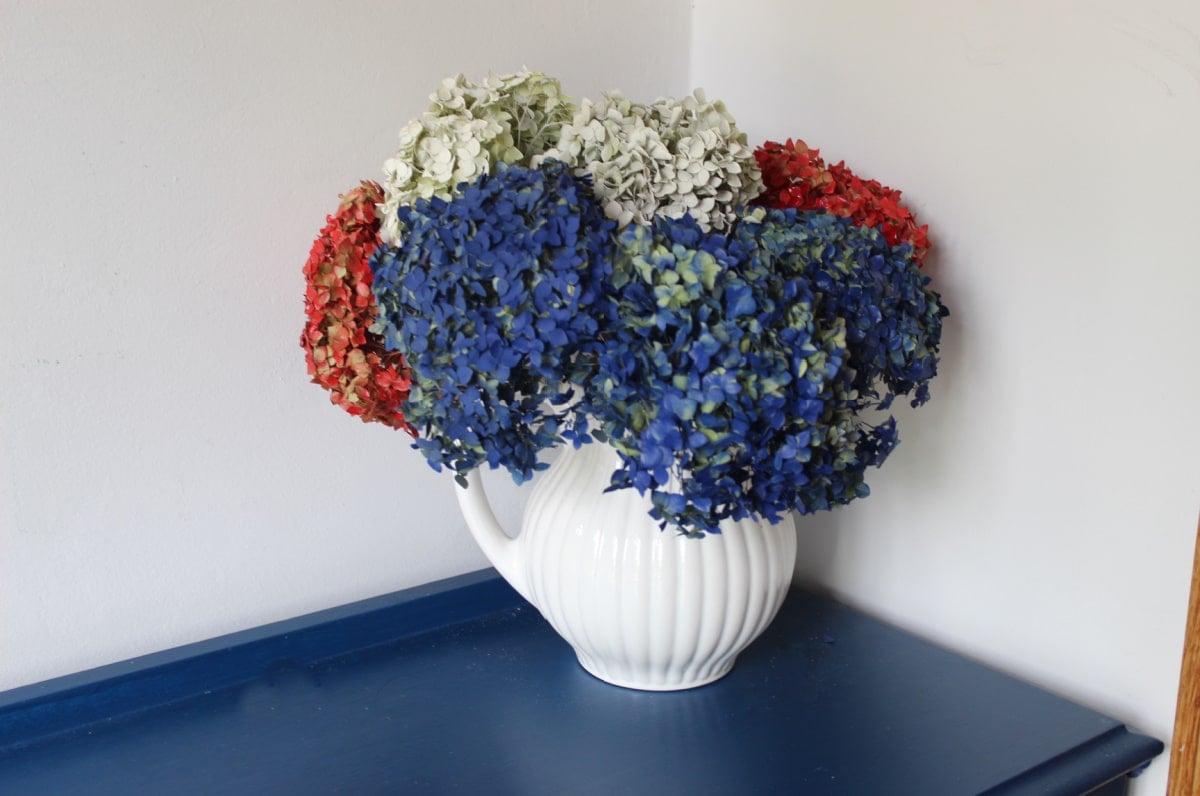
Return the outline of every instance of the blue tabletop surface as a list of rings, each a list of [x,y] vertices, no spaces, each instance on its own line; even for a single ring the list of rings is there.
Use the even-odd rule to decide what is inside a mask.
[[[1148,762],[1163,746],[1109,718],[952,654],[824,598],[793,590],[774,625],[742,655],[732,674],[716,684],[686,692],[650,693],[614,688],[587,675],[540,615],[489,573],[469,576],[0,695],[0,794],[140,793],[336,793],[871,794],[1080,793]]]

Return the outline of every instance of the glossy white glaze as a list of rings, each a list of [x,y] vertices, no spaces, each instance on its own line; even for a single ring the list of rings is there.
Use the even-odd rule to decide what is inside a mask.
[[[748,520],[722,523],[721,534],[691,540],[669,529],[664,531],[649,516],[650,501],[631,489],[604,493],[619,459],[610,445],[592,444],[577,450],[567,449],[535,485],[527,506],[520,536],[509,538],[496,520],[478,474],[468,475],[469,488],[457,489],[460,505],[472,533],[497,570],[527,599],[574,648],[582,667],[601,679],[617,685],[648,690],[676,690],[700,686],[727,674],[739,653],[766,628],[778,610],[790,584],[796,548],[795,527],[790,515],[777,525]]]

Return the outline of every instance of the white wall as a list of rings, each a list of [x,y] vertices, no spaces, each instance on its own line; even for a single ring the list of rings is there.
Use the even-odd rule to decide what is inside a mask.
[[[946,327],[943,366],[929,405],[900,417],[902,445],[872,480],[873,497],[838,512],[802,519],[798,577],[939,641],[1110,713],[1165,740],[1171,732],[1199,497],[1200,277],[1196,232],[1200,209],[1200,6],[1191,0],[1129,2],[880,2],[810,3],[697,1],[693,21],[692,80],[727,102],[752,139],[800,137],[862,173],[901,188],[930,229],[938,255],[930,269],[954,314]],[[1163,793],[1167,769],[1164,755],[1137,784],[1137,793]],[[753,47],[729,46],[750,36]]]
[[[338,195],[364,178],[378,178],[403,123],[423,109],[442,76],[533,68],[556,74],[575,98],[613,87],[649,97],[686,91],[689,9],[687,3],[587,2],[292,3],[170,2],[69,2],[5,3],[0,10],[0,373],[0,689],[487,566],[460,519],[449,479],[436,477],[401,434],[348,417],[308,380],[298,339],[303,320],[301,264]],[[519,515],[520,494],[511,489],[498,497],[508,518]]]

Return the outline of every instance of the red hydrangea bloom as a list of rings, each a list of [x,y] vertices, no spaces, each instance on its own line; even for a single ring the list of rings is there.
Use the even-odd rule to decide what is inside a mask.
[[[301,338],[311,380],[331,392],[331,401],[366,422],[375,421],[416,435],[416,431],[405,419],[401,409],[408,397],[412,376],[401,353],[386,351],[382,339],[368,329],[379,314],[371,288],[373,277],[368,261],[378,244],[379,221],[374,208],[384,199],[381,187],[374,182],[366,181],[342,197],[337,213],[328,216],[303,269],[306,281],[305,306],[308,321]]]
[[[755,157],[760,167],[765,188],[754,203],[771,208],[795,208],[799,210],[820,210],[851,218],[856,224],[881,228],[889,244],[909,243],[912,247],[915,261],[921,265],[929,248],[926,225],[918,225],[911,210],[900,202],[901,192],[883,185],[875,180],[862,180],[841,162],[829,167],[819,155],[819,150],[810,148],[801,140],[788,139],[785,144],[769,141],[755,151]]]

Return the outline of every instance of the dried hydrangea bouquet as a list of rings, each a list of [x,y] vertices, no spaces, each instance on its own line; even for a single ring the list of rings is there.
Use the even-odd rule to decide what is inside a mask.
[[[568,639],[585,669],[614,684],[661,691],[702,685],[727,673],[738,653],[771,621],[786,592],[795,553],[793,517],[866,496],[865,470],[882,464],[897,443],[896,421],[885,412],[900,395],[923,405],[936,369],[944,306],[921,269],[929,241],[898,192],[825,161],[798,139],[751,148],[724,105],[702,94],[641,104],[612,93],[573,105],[554,78],[526,71],[472,83],[461,76],[443,81],[427,111],[404,127],[381,186],[364,181],[329,218],[306,263],[308,324],[302,338],[311,375],[350,413],[406,431],[433,468],[453,470],[467,523],[496,567]],[[543,452],[561,446],[564,450],[534,486],[521,532],[514,540],[499,529],[477,476],[478,467],[506,468],[519,483],[547,467]]]

